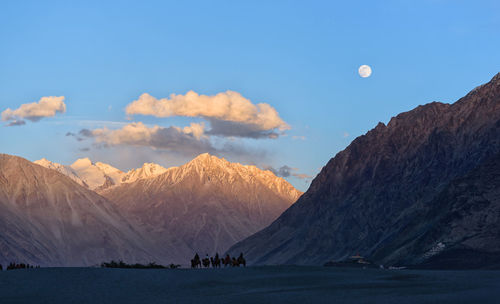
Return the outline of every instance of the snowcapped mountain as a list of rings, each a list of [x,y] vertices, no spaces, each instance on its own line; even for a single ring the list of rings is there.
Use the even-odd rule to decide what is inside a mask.
[[[150,178],[151,177],[164,173],[167,169],[157,164],[151,163],[145,163],[142,167],[137,169],[133,169],[129,171],[124,175],[123,175],[121,179],[121,183],[129,183],[134,182],[140,179]]]
[[[157,164],[151,163],[146,163],[140,168],[131,170],[126,173],[108,164],[100,162],[93,163],[89,158],[82,158],[77,160],[72,164],[68,166],[49,161],[44,158],[33,162],[44,167],[55,170],[69,177],[79,184],[92,190],[102,190],[112,186],[118,185],[122,183],[130,183],[140,179],[149,178],[160,174],[166,171],[167,169]]]
[[[106,188],[120,183],[121,178],[124,174],[122,171],[107,164],[102,163],[98,162],[94,164],[89,158],[83,158],[77,160],[70,166],[85,183],[93,190]]]
[[[0,219],[5,228],[15,229],[6,243],[29,239],[34,245],[22,243],[11,246],[15,251],[2,258],[16,257],[20,260],[47,265],[86,265],[101,262],[106,258],[120,258],[131,261],[149,256],[152,260],[165,263],[186,263],[196,251],[201,254],[222,253],[233,244],[267,226],[299,198],[302,193],[270,171],[227,161],[208,154],[203,154],[182,166],[167,169],[157,164],[147,163],[140,168],[125,173],[114,167],[100,162],[94,163],[88,158],[79,159],[68,167],[42,159],[28,165],[24,159],[12,156],[3,156],[5,164],[17,166],[23,180],[15,174],[15,170],[7,171],[10,175],[0,176],[0,201],[5,209],[4,216],[19,219],[12,227],[12,221]],[[34,202],[25,194],[27,190],[2,198],[2,180],[7,190],[19,183],[32,190],[36,195]],[[12,213],[10,205],[13,201],[22,206],[33,205],[36,211],[26,208]],[[74,253],[72,246],[80,246],[82,253]],[[27,178],[24,173],[29,169],[31,173]],[[62,248],[66,241],[71,248]],[[48,205],[45,209],[37,205]],[[36,243],[31,235],[36,235]],[[43,213],[38,218],[37,212]]]
[[[124,218],[109,201],[57,171],[72,172],[67,168],[58,166],[42,160],[38,162],[48,166],[53,166],[55,170],[50,170],[19,157],[0,154],[0,263],[19,262],[52,266],[81,266],[97,264],[110,259],[121,259],[125,261],[149,262],[153,260],[161,261],[151,242]]]
[[[83,186],[87,188],[88,188],[88,186],[85,181],[84,181],[79,177],[78,173],[69,166],[62,165],[54,162],[52,162],[44,158],[41,159],[36,161],[34,161],[34,163],[49,169],[55,170],[67,176],[74,181]]]
[[[208,154],[202,154],[193,160],[182,166],[167,169],[161,174],[155,177],[144,179],[99,191],[102,195],[110,200],[133,224],[146,230],[161,246],[170,245],[181,248],[189,247],[188,257],[196,252],[203,254],[222,253],[234,243],[267,226],[300,197],[301,193],[283,179],[276,176],[270,171],[265,171],[253,166],[246,166],[215,157]]]

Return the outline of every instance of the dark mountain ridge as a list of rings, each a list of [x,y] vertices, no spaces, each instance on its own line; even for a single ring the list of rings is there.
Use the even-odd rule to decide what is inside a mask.
[[[330,260],[340,260],[358,252],[365,256],[376,257],[377,262],[423,264],[425,259],[410,258],[415,252],[411,250],[405,251],[409,256],[404,258],[384,249],[402,236],[416,215],[429,208],[452,181],[464,176],[500,152],[500,73],[489,82],[475,89],[453,104],[433,102],[395,116],[387,125],[380,123],[366,134],[357,138],[345,149],[332,158],[313,181],[307,192],[275,221],[270,226],[230,248],[230,253],[246,252],[249,262],[259,264],[321,264]],[[450,211],[441,209],[433,211],[445,214]],[[484,208],[481,212],[488,213],[491,207]],[[497,199],[493,204],[500,204]]]

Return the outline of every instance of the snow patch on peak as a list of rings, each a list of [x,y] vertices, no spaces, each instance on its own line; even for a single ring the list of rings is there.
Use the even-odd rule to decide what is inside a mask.
[[[108,164],[102,163],[103,162],[98,162],[94,165],[97,167],[102,170],[106,173],[115,172],[122,172],[122,171]]]
[[[212,156],[208,153],[204,153],[200,154],[196,157],[193,159],[206,159],[211,157]]]
[[[84,168],[88,167],[93,165],[93,164],[89,158],[80,158],[82,159],[78,159],[71,165],[70,165],[73,169]]]
[[[69,166],[66,166],[58,163],[52,162],[44,158],[41,159],[33,162],[36,164],[44,167],[50,169],[58,171],[58,172],[67,176],[74,181],[83,186],[88,188],[88,186],[85,181],[80,178],[76,171]]]
[[[54,163],[50,161],[45,158],[42,158],[42,159],[34,161],[34,163],[40,165],[44,167],[49,168],[49,166],[54,166],[55,163]]]
[[[98,168],[106,175],[110,177],[112,181],[112,184],[118,184],[122,181],[121,180],[125,174],[124,172],[108,164],[102,163],[103,162],[98,162],[94,165]]]
[[[33,162],[44,167],[55,170],[69,177],[80,184],[92,190],[99,191],[123,183],[130,183],[140,179],[143,179],[159,175],[167,171],[167,169],[158,164],[150,163],[146,163],[140,168],[130,170],[126,173],[108,164],[100,162],[93,163],[89,158],[82,158],[78,159],[72,164],[67,166],[52,162],[44,158]]]
[[[201,154],[196,157],[191,161],[188,163],[229,163],[226,159],[222,158],[219,158],[208,153],[205,153]]]
[[[143,179],[153,177],[161,174],[168,170],[160,165],[152,163],[144,163],[142,167],[137,169],[133,169],[127,172],[121,179],[121,183],[130,183],[140,179]]]
[[[88,158],[81,158],[76,161],[70,166],[84,182],[88,185],[90,189],[94,190],[98,188],[102,188],[103,185],[109,186],[117,183],[121,179],[121,175],[123,175],[123,172],[109,165],[103,163],[99,163],[95,164]]]
[[[223,158],[219,158],[206,153],[198,156],[191,161],[175,169],[171,168],[167,171],[171,172],[164,177],[173,179],[168,183],[177,183],[190,176],[194,176],[203,183],[219,183],[224,184],[228,187],[232,187],[232,183],[238,180],[243,182],[247,185],[261,185],[271,190],[277,194],[293,202],[303,193],[296,189],[284,179],[277,176],[269,170],[263,170],[253,165],[243,165],[239,163],[232,163]]]

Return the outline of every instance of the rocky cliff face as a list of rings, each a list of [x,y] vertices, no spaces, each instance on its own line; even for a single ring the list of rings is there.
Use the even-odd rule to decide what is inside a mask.
[[[435,102],[421,106],[392,118],[387,125],[380,123],[365,135],[358,137],[344,150],[331,159],[314,180],[306,193],[290,208],[268,227],[230,248],[231,253],[246,252],[250,262],[265,264],[294,263],[301,264],[321,264],[330,260],[339,260],[357,252],[363,255],[376,257],[378,262],[423,264],[431,257],[421,258],[422,252],[408,247],[399,254],[392,254],[399,248],[396,244],[403,246],[408,225],[416,225],[412,219],[437,203],[438,195],[450,187],[452,182],[465,176],[499,153],[500,149],[500,73],[489,82],[475,89],[454,104],[446,104]],[[497,250],[486,241],[478,239],[467,243],[469,249],[484,252]],[[495,209],[499,201],[492,201],[491,205],[477,204],[478,212],[482,217]],[[443,234],[441,240],[438,236],[428,244],[419,244],[424,251],[440,242],[444,244],[452,241]],[[466,228],[467,220],[456,224],[462,226],[461,238],[474,238],[473,233]],[[443,207],[431,211],[444,216],[453,211]],[[442,224],[442,229],[453,229]],[[445,254],[448,250],[441,250],[439,254]]]
[[[18,157],[0,154],[0,264],[4,265],[10,262],[21,262],[46,266],[83,266],[94,265],[110,259],[119,259],[132,262],[148,262],[159,259],[152,243],[128,223],[109,201],[84,187],[57,171],[48,169]]]
[[[283,179],[276,177],[271,171],[264,171],[252,166],[245,166],[227,161],[207,154],[203,154],[183,166],[168,169],[162,174],[152,178],[142,179],[135,182],[110,188],[100,192],[104,196],[110,200],[131,222],[147,231],[155,239],[160,246],[170,244],[185,255],[183,262],[195,252],[202,254],[222,253],[231,245],[265,227],[275,219],[302,194]]]

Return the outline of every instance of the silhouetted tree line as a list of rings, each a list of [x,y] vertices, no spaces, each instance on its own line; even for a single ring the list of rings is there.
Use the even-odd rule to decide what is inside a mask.
[[[39,268],[41,267],[38,265],[33,265],[21,263],[15,263],[11,262],[6,268],[6,270],[22,269]],[[3,267],[0,263],[0,271],[4,270],[3,269]]]
[[[222,263],[226,267],[230,266],[233,267],[238,267],[241,265],[246,267],[246,261],[243,256],[241,252],[238,258],[230,257],[228,253],[225,258],[220,258],[217,252],[215,257],[210,257],[206,253],[206,257],[201,260],[197,252],[192,260],[191,258],[191,268],[201,268],[202,266],[206,268],[210,267],[210,264],[214,268],[220,268]]]
[[[176,264],[171,264],[167,266],[161,265],[154,262],[144,265],[146,264],[138,264],[140,263],[133,264],[129,264],[125,263],[121,260],[117,262],[113,260],[109,263],[103,262],[101,265],[102,268],[120,268],[141,269],[166,269],[168,268],[173,269],[178,268],[181,266]]]

